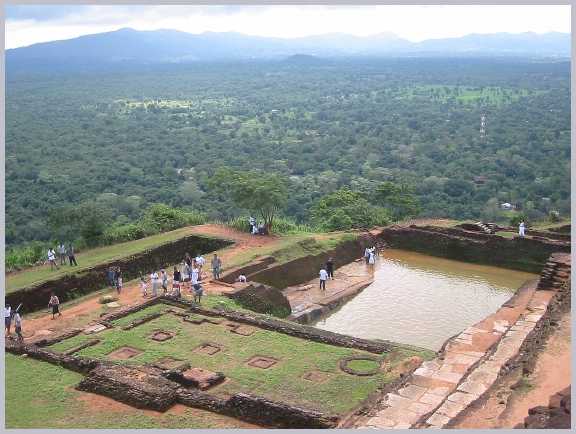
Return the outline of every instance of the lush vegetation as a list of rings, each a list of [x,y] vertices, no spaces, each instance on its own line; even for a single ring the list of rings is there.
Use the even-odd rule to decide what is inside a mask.
[[[70,229],[89,243],[111,242],[137,236],[148,205],[159,203],[225,221],[259,208],[231,190],[224,191],[212,182],[218,169],[246,175],[258,170],[261,179],[281,179],[287,193],[277,210],[294,221],[329,228],[350,226],[345,205],[330,222],[315,211],[335,193],[346,189],[362,195],[370,207],[383,208],[388,219],[418,211],[420,216],[510,221],[499,205],[508,201],[533,221],[546,217],[551,210],[558,210],[562,218],[570,213],[570,65],[567,61],[510,59],[415,59],[347,60],[301,64],[297,62],[257,62],[160,66],[95,73],[8,73],[6,91],[6,243],[11,246],[30,241],[53,241],[60,234],[51,223],[54,210],[73,210],[94,224]],[[390,201],[386,194],[375,195],[378,186],[388,182],[395,187],[396,200]],[[481,115],[486,116],[486,136],[479,135]],[[403,193],[412,191],[416,202]],[[384,220],[384,213],[376,213],[376,218]]]

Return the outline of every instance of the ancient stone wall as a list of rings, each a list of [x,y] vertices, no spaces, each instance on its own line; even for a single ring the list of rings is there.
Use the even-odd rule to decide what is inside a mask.
[[[427,254],[461,261],[491,265],[535,273],[539,273],[544,266],[550,254],[557,252],[570,252],[570,243],[565,241],[543,240],[517,237],[512,239],[505,238],[500,236],[462,230],[455,228],[443,228],[415,225],[408,227],[393,226],[383,229],[380,235],[391,247],[415,251]]]
[[[291,314],[291,307],[287,298],[279,289],[255,282],[251,282],[245,286],[226,293],[224,295],[239,302],[242,306],[247,308],[256,312],[268,314],[280,317],[285,317]]]
[[[232,241],[196,236],[188,236],[172,242],[166,243],[152,249],[124,258],[99,265],[90,269],[72,275],[68,275],[6,294],[6,301],[13,306],[23,303],[25,311],[29,313],[46,307],[50,298],[50,294],[54,292],[62,302],[99,290],[107,286],[106,271],[111,266],[119,266],[122,270],[123,277],[125,281],[136,278],[141,275],[180,262],[187,252],[191,253],[200,252],[204,254],[221,248],[233,243]]]

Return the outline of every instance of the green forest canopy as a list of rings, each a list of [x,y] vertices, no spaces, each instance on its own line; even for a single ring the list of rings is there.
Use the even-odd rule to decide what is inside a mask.
[[[6,91],[6,240],[8,245],[55,237],[47,220],[53,209],[95,202],[113,205],[112,221],[126,223],[139,219],[152,202],[194,210],[213,218],[228,219],[245,211],[208,183],[218,168],[225,167],[240,171],[258,170],[284,176],[289,185],[283,213],[300,222],[309,222],[321,198],[344,188],[367,194],[385,181],[414,190],[422,216],[462,218],[492,218],[500,202],[512,202],[536,218],[554,208],[566,217],[570,207],[570,62],[514,59],[452,59],[344,60],[305,66],[286,62],[248,62],[236,64],[205,64],[83,73],[36,74],[8,73]],[[486,116],[486,138],[479,136],[481,114]]]

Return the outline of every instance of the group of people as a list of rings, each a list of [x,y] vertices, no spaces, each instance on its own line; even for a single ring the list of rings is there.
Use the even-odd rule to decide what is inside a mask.
[[[14,310],[12,310],[11,306],[6,303],[5,306],[5,338],[11,338],[11,326],[13,321],[14,323],[16,335],[16,339],[21,342],[23,341],[22,328],[22,320],[21,316],[19,312],[21,305]]]
[[[255,235],[267,235],[267,232],[265,224],[263,222],[257,223],[256,219],[253,216],[249,217],[249,230],[250,234]]]
[[[172,295],[180,298],[182,289],[186,289],[193,292],[194,301],[200,304],[203,293],[203,288],[200,282],[202,281],[204,276],[203,269],[206,262],[205,258],[200,253],[193,257],[187,253],[184,259],[179,266],[174,266],[172,280]],[[156,297],[162,287],[164,296],[168,294],[169,279],[168,274],[163,268],[160,272],[154,271],[150,274],[150,279],[151,293],[152,297]],[[211,261],[212,276],[214,280],[219,280],[222,269],[222,263],[221,258],[215,253]],[[148,280],[143,276],[141,276],[141,286],[143,298],[148,296]]]
[[[364,251],[364,255],[365,261],[367,265],[374,265],[377,254],[378,254],[376,246],[372,246],[371,248],[367,247],[366,247]]]
[[[78,266],[77,262],[75,258],[74,246],[70,243],[66,247],[64,243],[60,243],[57,248],[58,252],[57,252],[51,247],[48,249],[47,258],[49,265],[50,263],[51,270],[59,269],[57,262],[57,255],[59,259],[60,265],[66,265],[66,258],[68,258],[70,267],[73,265]]]
[[[121,271],[120,267],[116,266],[110,266],[107,271],[107,278],[109,286],[116,289],[117,293],[120,294],[123,286],[123,280]]]
[[[320,278],[320,289],[325,291],[326,289],[326,281],[329,279],[334,279],[334,264],[333,259],[331,256],[327,261],[325,265],[321,267],[319,274]]]

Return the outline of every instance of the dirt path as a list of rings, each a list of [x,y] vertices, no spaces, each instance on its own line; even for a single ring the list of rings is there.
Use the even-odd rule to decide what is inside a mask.
[[[517,378],[506,381],[490,394],[484,405],[479,409],[468,415],[454,427],[462,429],[475,428],[513,428],[517,425],[524,422],[524,418],[528,416],[528,410],[533,407],[541,405],[547,406],[550,396],[569,386],[571,382],[571,313],[565,313],[562,318],[559,325],[549,337],[544,348],[537,356],[534,372],[527,379],[525,387],[513,390],[509,387],[516,383]]]
[[[100,293],[81,301],[72,301],[69,305],[65,304],[61,308],[63,315],[53,320],[51,314],[47,312],[42,315],[35,314],[28,318],[24,317],[23,326],[25,340],[30,342],[67,328],[84,325],[96,319],[103,310],[103,305],[98,302],[102,294]],[[254,236],[247,233],[243,233],[225,226],[213,224],[195,226],[190,233],[209,235],[232,240],[236,243],[217,252],[221,258],[224,266],[233,261],[237,262],[242,255],[247,255],[249,251],[267,246],[272,246],[280,242],[280,238],[276,236]],[[122,306],[129,306],[138,304],[145,300],[142,296],[137,279],[126,283],[119,297],[118,303]],[[203,276],[205,280],[204,287],[206,293],[218,294],[232,290],[230,286],[218,284],[210,281],[210,274],[209,263],[211,256],[206,255],[208,267],[203,270]],[[110,290],[110,294],[117,295],[115,290]],[[185,291],[184,298],[191,298]],[[171,275],[171,268],[167,268],[169,275]]]

